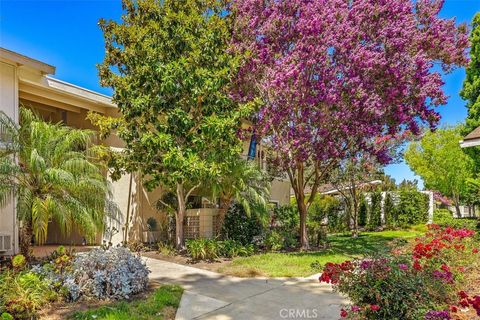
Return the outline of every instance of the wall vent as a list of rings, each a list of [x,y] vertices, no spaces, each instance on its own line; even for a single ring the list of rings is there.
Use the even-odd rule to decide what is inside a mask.
[[[0,253],[12,250],[12,238],[11,234],[5,233],[0,233]]]

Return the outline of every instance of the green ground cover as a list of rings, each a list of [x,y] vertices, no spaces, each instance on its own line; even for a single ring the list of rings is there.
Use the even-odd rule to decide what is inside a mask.
[[[357,238],[353,238],[348,234],[337,234],[328,236],[328,247],[322,250],[309,252],[275,253],[268,253],[244,257],[235,258],[230,264],[219,269],[220,272],[232,275],[247,277],[252,276],[285,277],[302,277],[311,275],[315,272],[311,265],[316,262],[323,266],[326,262],[333,262],[338,263],[348,260],[383,251],[388,250],[388,245],[398,238],[401,241],[414,238],[424,233],[425,229],[422,225],[408,230],[400,230],[376,232],[363,232]]]

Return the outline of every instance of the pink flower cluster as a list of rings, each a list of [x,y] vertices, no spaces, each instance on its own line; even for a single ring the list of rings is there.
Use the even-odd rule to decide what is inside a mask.
[[[454,21],[441,18],[438,14],[443,4],[443,0],[354,0],[290,0],[286,1],[234,0],[232,8],[235,18],[232,50],[246,57],[239,71],[233,95],[240,101],[260,103],[260,108],[255,126],[256,133],[268,139],[285,168],[306,161],[321,161],[344,158],[351,148],[374,154],[380,162],[388,162],[391,158],[389,141],[404,138],[407,133],[420,134],[419,124],[423,122],[435,127],[440,118],[434,107],[444,104],[447,98],[442,89],[443,81],[440,73],[432,68],[437,63],[446,71],[467,64],[468,37],[466,27],[457,26]]]

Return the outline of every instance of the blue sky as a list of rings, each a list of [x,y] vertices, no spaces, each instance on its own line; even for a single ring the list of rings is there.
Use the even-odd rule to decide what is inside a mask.
[[[95,65],[103,60],[103,38],[97,23],[100,18],[108,18],[118,19],[122,13],[120,0],[39,0],[35,1],[13,0],[0,0],[0,46],[37,59],[57,67],[55,77],[74,84],[106,94],[112,93],[108,88],[102,88],[99,84]],[[442,124],[453,124],[464,121],[466,115],[465,102],[458,96],[465,74],[464,69],[453,72],[445,77],[446,83],[444,89],[449,97],[448,104],[439,108],[442,118]],[[457,22],[470,22],[476,12],[480,11],[480,0],[446,0],[440,16],[447,18],[456,17]],[[399,182],[403,179],[414,179],[414,175],[404,163],[388,165],[385,171]]]

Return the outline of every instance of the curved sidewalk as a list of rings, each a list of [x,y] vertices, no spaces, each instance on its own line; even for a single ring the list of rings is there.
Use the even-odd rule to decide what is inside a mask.
[[[177,284],[182,286],[185,290],[176,316],[176,320],[199,319],[220,319],[224,320],[233,319],[247,320],[266,319],[339,319],[339,315],[342,304],[347,304],[348,300],[332,291],[331,286],[319,283],[318,277],[283,279],[238,278],[219,274],[214,272],[150,258],[144,258],[151,271],[150,280],[162,283]]]

